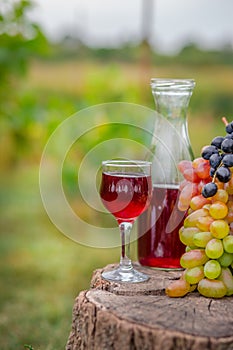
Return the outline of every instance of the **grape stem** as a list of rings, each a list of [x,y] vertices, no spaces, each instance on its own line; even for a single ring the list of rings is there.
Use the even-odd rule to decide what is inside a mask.
[[[227,119],[225,118],[227,117],[222,117],[222,121],[226,127],[229,123]]]
[[[215,172],[212,179],[212,183],[214,183],[216,178],[216,170]]]
[[[212,181],[214,184],[216,177],[216,173],[219,167],[220,168],[223,164],[223,162],[221,162],[219,166],[217,168],[213,176]]]

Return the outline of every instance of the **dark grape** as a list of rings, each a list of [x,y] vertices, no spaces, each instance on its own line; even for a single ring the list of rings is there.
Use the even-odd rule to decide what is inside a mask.
[[[211,167],[210,170],[209,174],[212,178],[213,177],[216,171],[216,169]]]
[[[231,133],[233,132],[233,122],[229,123],[226,127],[226,132],[230,134]]]
[[[216,153],[215,153],[211,155],[209,159],[210,165],[211,167],[216,169],[220,164],[222,159],[222,156]]]
[[[221,145],[223,140],[224,140],[224,137],[220,136],[215,137],[212,141],[211,144],[212,145],[218,148],[219,149],[221,149]]]
[[[222,143],[221,146],[222,151],[228,153],[232,153],[233,149],[233,140],[231,139],[225,138]]]
[[[207,160],[209,160],[209,159],[211,156],[212,155],[216,153],[217,154],[218,154],[218,150],[217,147],[213,146],[208,146],[204,148],[202,152],[202,157]]]
[[[233,139],[233,133],[229,133],[231,134],[227,134],[225,137],[225,139]]]
[[[233,165],[233,154],[228,154],[224,155],[224,156],[222,160],[223,164],[227,167],[232,167]]]
[[[211,182],[209,183],[204,186],[202,191],[202,195],[206,198],[214,196],[217,192],[218,188],[216,184],[213,182]]]
[[[224,183],[225,183],[229,181],[231,177],[231,173],[229,169],[227,168],[228,167],[222,166],[218,168],[216,172],[216,176],[218,179],[220,181]]]

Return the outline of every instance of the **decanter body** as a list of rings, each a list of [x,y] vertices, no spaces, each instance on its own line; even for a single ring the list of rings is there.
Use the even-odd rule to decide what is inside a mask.
[[[145,266],[166,269],[175,269],[180,268],[180,258],[183,253],[185,248],[179,239],[179,230],[183,223],[186,213],[179,211],[177,206],[178,202],[179,186],[182,178],[177,166],[180,161],[185,159],[190,160],[194,159],[189,139],[187,124],[187,110],[189,102],[195,83],[193,80],[167,79],[152,79],[151,83],[152,91],[156,105],[156,109],[161,117],[156,118],[152,140],[150,154],[152,155],[153,169],[153,195],[150,207],[139,217],[138,224],[138,258],[140,263]]]

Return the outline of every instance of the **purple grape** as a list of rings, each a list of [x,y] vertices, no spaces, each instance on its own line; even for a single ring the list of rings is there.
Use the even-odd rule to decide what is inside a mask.
[[[207,160],[210,160],[208,159],[212,156],[210,155],[217,154],[218,154],[218,150],[217,147],[213,146],[209,146],[205,147],[202,153],[202,157]]]
[[[224,139],[224,137],[220,136],[215,137],[212,141],[211,144],[212,145],[218,148],[219,149],[221,149],[221,145]]]
[[[220,164],[222,159],[222,156],[216,153],[215,153],[211,155],[209,159],[209,162],[211,167],[216,169]]]
[[[202,195],[206,198],[214,196],[217,192],[218,188],[216,184],[213,182],[211,182],[209,183],[204,186],[202,191]]]
[[[228,138],[225,138],[222,143],[221,146],[222,151],[226,153],[232,153],[233,149],[233,140]]]
[[[229,123],[226,127],[226,132],[230,134],[233,132],[233,122]]]
[[[222,163],[227,167],[232,167],[233,165],[233,154],[228,154],[224,155],[224,156],[222,160]]]
[[[216,176],[220,182],[221,182],[225,183],[229,181],[231,177],[231,173],[228,167],[222,166],[218,168],[216,172]]]

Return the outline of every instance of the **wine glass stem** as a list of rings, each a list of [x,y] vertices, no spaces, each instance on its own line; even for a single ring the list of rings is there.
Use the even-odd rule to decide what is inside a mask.
[[[122,246],[121,250],[120,269],[121,270],[126,272],[133,269],[132,263],[130,257],[130,235],[132,227],[132,224],[127,222],[123,222],[119,225],[121,236],[121,242]]]

